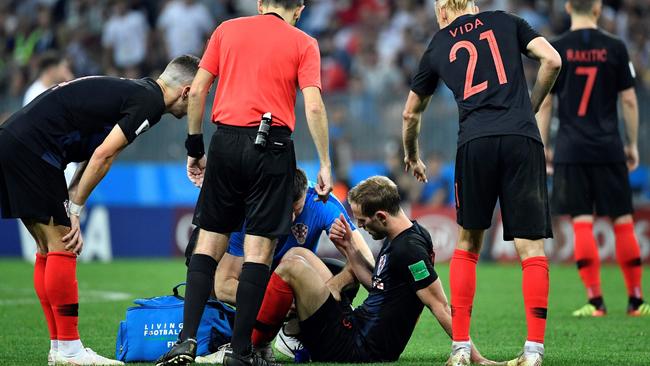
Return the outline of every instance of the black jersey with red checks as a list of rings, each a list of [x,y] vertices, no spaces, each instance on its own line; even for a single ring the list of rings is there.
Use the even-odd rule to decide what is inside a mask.
[[[554,162],[559,163],[595,163],[624,162],[625,158],[622,141],[619,133],[617,103],[619,92],[634,86],[634,74],[625,45],[620,39],[598,29],[582,29],[567,32],[552,43],[562,57],[563,65],[562,70],[551,92],[558,96],[560,125],[556,140]]]
[[[372,277],[372,287],[366,300],[354,311],[355,321],[367,350],[374,359],[389,361],[397,360],[409,341],[424,306],[415,292],[428,286],[437,280],[438,276],[433,267],[434,252],[431,237],[426,230],[415,221],[412,226],[398,235],[392,240],[386,239],[381,247]]]
[[[421,96],[432,95],[440,78],[451,89],[458,104],[460,124],[458,142],[459,146],[475,138],[497,135],[523,135],[541,141],[528,92],[521,56],[527,53],[527,45],[539,35],[526,21],[514,15],[499,11],[490,11],[461,16],[435,34],[420,62],[419,70],[412,80],[411,90]]]
[[[90,76],[59,84],[44,92],[26,106],[14,114],[0,127],[12,135],[32,152],[56,168],[63,169],[70,162],[80,162],[88,160],[114,127],[119,125],[129,144],[142,133],[159,122],[165,110],[163,93],[159,85],[151,77],[137,80],[102,76]]]

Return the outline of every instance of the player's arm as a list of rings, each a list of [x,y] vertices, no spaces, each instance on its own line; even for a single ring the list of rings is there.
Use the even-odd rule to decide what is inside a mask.
[[[302,89],[305,107],[306,118],[310,133],[316,147],[319,158],[320,168],[315,189],[319,197],[322,201],[326,202],[329,194],[332,190],[331,163],[329,153],[329,139],[328,122],[324,103],[322,99],[321,92],[319,88],[315,86],[309,86]]]
[[[205,152],[202,131],[202,125],[207,95],[215,79],[214,75],[205,69],[200,67],[192,83],[188,99],[188,135],[185,143],[188,155],[187,168],[187,175],[190,181],[198,187],[202,185],[206,164]]]
[[[71,229],[69,233],[64,236],[62,240],[66,244],[65,249],[79,254],[83,246],[83,240],[80,229],[79,217],[84,206],[90,194],[107,173],[114,160],[117,156],[128,144],[127,138],[119,125],[116,125],[101,144],[95,150],[89,161],[88,161],[82,174],[73,196],[70,196],[68,211],[71,223]]]
[[[402,116],[403,124],[403,146],[404,144],[406,170],[412,169],[416,179],[421,182],[426,182],[427,180],[425,172],[426,168],[419,156],[419,150],[418,139],[420,131],[422,113],[424,112],[430,101],[431,96],[422,96],[410,90]]]
[[[354,269],[349,259],[341,272],[328,281],[328,286],[340,293],[344,289],[348,286],[358,281],[361,282],[356,276]],[[365,268],[374,268],[374,259],[371,251],[368,245],[359,230],[353,230],[351,236],[351,245],[356,248],[355,252],[362,257],[366,264]],[[349,254],[337,247],[341,252],[347,258]],[[370,281],[369,277],[366,281]]]
[[[77,189],[81,178],[87,166],[88,162],[89,161],[85,161],[78,164],[72,179],[69,185],[68,189],[69,197],[74,197],[76,194]]]
[[[547,174],[553,174],[553,169],[552,163],[553,159],[553,153],[550,144],[550,131],[553,107],[553,94],[548,94],[544,100],[539,110],[536,115],[536,119],[544,147]]]
[[[359,230],[353,231],[342,213],[339,218],[335,220],[330,229],[330,239],[334,244],[347,258],[347,263],[354,273],[354,275],[366,289],[370,289],[372,282],[372,272],[374,269],[374,264],[366,259],[364,252],[357,247],[353,242],[353,234]]]
[[[555,81],[561,70],[562,62],[560,55],[544,37],[537,37],[530,41],[527,46],[527,52],[528,56],[540,61],[540,65],[537,76],[536,81],[531,93],[531,101],[535,114],[539,111],[543,102],[551,90]]]
[[[619,95],[621,101],[623,116],[627,138],[627,145],[625,149],[627,160],[628,169],[631,171],[635,170],[639,164],[638,141],[639,112],[638,101],[634,87],[631,87],[620,92]]]

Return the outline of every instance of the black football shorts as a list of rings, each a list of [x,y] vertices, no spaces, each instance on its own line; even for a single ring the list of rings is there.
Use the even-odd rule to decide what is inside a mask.
[[[504,135],[483,137],[471,140],[459,147],[456,158],[455,181],[457,216],[457,223],[466,230],[484,230],[490,228],[495,205],[499,200],[504,228],[503,239],[509,241],[517,238],[534,240],[552,237],[552,228],[546,182],[545,158],[542,144],[532,138],[516,135]]]
[[[607,216],[614,219],[629,214],[633,213],[632,197],[627,166],[624,162],[619,163],[595,164],[554,164],[552,203],[553,213],[559,215],[569,215],[573,217],[583,215]]]
[[[225,234],[240,231],[246,218],[246,234],[274,238],[289,234],[292,217],[292,195],[293,183],[296,167],[294,148],[290,129],[272,127],[268,140],[267,147],[263,149],[257,148],[254,144],[257,128],[238,127],[219,125],[217,131],[213,134],[207,157],[207,165],[203,183],[196,207],[193,223],[204,230]]]
[[[0,210],[2,218],[18,218],[35,220],[46,225],[52,220],[54,224],[70,227],[70,221],[67,212],[66,206],[68,202],[68,189],[63,171],[49,164],[31,151],[8,132],[0,128]]]

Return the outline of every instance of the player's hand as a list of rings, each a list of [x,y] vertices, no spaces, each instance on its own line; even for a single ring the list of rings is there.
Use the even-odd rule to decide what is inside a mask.
[[[419,182],[424,183],[428,182],[426,174],[426,167],[424,163],[419,158],[411,159],[409,157],[405,157],[404,161],[405,165],[405,171],[408,172],[411,170],[413,175]]]
[[[83,247],[83,239],[80,227],[80,221],[78,216],[74,215],[70,215],[71,226],[71,230],[61,239],[65,245],[65,250],[72,252],[78,255],[82,253],[81,252]]]
[[[316,186],[314,187],[316,192],[318,196],[318,200],[322,201],[324,204],[328,200],[330,192],[332,192],[333,188],[332,184],[331,171],[329,167],[321,165],[320,169],[318,173],[317,182]]]
[[[544,150],[546,163],[546,169],[547,175],[553,175],[554,171],[553,164],[553,159],[554,153],[552,149],[550,148],[546,148],[545,146]]]
[[[187,165],[187,174],[188,178],[195,186],[200,188],[202,185],[206,168],[207,160],[205,155],[199,159],[188,156]]]
[[[336,219],[330,228],[330,232],[329,237],[330,239],[338,249],[344,252],[348,250],[351,246],[352,230],[349,224],[342,213],[337,219]]]
[[[472,344],[471,351],[470,359],[472,364],[485,365],[502,365],[503,363],[496,362],[491,360],[489,360],[482,356],[481,354],[474,344]]]
[[[639,155],[638,148],[636,144],[630,144],[625,147],[625,151],[627,163],[628,170],[631,172],[637,169],[639,165]]]

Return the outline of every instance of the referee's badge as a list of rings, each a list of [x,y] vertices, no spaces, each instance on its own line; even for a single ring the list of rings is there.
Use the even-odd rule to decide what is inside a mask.
[[[387,255],[385,254],[379,258],[379,261],[377,267],[377,274],[375,275],[379,276],[385,267],[387,259]]]
[[[298,243],[298,244],[303,245],[305,244],[308,232],[308,226],[303,223],[298,223],[294,225],[291,228],[292,233]]]

